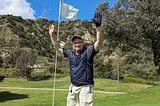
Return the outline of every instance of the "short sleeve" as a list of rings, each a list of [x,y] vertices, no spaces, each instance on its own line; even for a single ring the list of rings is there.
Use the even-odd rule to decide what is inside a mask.
[[[63,48],[63,53],[64,57],[69,57],[69,52],[71,51]]]
[[[100,51],[96,51],[94,48],[94,45],[90,45],[89,47],[88,45],[88,54],[92,57],[93,57]]]

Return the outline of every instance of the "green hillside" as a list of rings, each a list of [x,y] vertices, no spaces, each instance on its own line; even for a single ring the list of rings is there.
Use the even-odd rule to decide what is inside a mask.
[[[31,73],[34,77],[41,76],[46,76],[44,79],[52,76],[54,69],[55,50],[51,42],[48,32],[48,27],[50,24],[54,24],[56,29],[56,35],[57,33],[57,29],[58,23],[57,21],[49,20],[41,18],[35,20],[27,19],[23,19],[19,16],[5,15],[1,15],[0,18],[0,55],[1,53],[0,60],[0,74],[6,77],[23,77],[27,76],[27,78],[32,76]],[[139,49],[130,45],[126,42],[124,42],[120,45],[118,40],[121,40],[121,38],[116,38],[113,42],[112,35],[109,36],[106,32],[105,26],[104,22],[102,28],[104,28],[103,32],[104,40],[103,45],[100,50],[98,54],[95,58],[94,67],[95,65],[95,77],[102,78],[117,79],[118,75],[120,80],[128,77],[139,78],[150,80],[157,80],[156,69],[153,60],[153,54],[151,48],[143,44],[139,45]],[[74,21],[62,21],[60,24],[60,30],[59,41],[62,46],[67,49],[72,48],[71,43],[71,37],[76,34],[80,34],[84,39],[86,43],[92,44],[95,40],[96,33],[94,24],[91,22],[83,20],[78,20]],[[68,60],[60,55],[58,58],[58,72],[61,78],[63,76],[68,76]],[[35,70],[39,70],[41,73],[37,75]]]

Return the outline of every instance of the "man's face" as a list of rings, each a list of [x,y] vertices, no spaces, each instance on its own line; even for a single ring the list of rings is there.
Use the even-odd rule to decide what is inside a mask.
[[[84,44],[83,40],[79,39],[80,38],[75,38],[73,42],[72,41],[72,45],[76,52],[80,52],[82,49],[84,45]]]

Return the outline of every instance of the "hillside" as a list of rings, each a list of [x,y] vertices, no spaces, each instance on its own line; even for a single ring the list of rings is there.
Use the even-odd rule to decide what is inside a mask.
[[[46,56],[51,56],[52,54],[52,47],[48,33],[48,27],[51,23],[55,25],[56,29],[57,27],[57,22],[47,20],[43,18],[40,18],[36,20],[25,19],[25,20],[20,17],[13,16],[9,15],[0,16],[0,36],[1,44],[0,42],[1,50],[11,50],[17,48],[24,48],[22,47],[28,48],[35,49],[35,53],[36,51],[39,55]],[[91,35],[95,35],[95,31],[93,29],[93,25],[92,24],[87,22],[88,21],[79,22],[81,21],[77,21],[73,22],[61,22],[60,27],[60,38],[61,43],[65,42],[64,46],[68,46],[65,44],[70,43],[70,39],[72,35],[77,34],[81,34],[86,36],[82,36],[87,40],[93,39]],[[92,29],[92,30],[89,31],[89,29]]]
[[[36,62],[33,64],[40,64],[42,68],[43,67],[49,67],[45,64],[54,64],[55,51],[51,42],[48,32],[48,28],[50,24],[54,24],[57,32],[58,21],[49,20],[42,18],[37,19],[35,20],[27,19],[23,19],[19,16],[20,17],[9,15],[1,15],[0,18],[0,44],[1,64],[0,66],[5,68],[12,67],[12,68],[16,66],[17,57],[20,57],[20,52],[25,51],[31,51],[34,55],[36,58]],[[95,30],[94,25],[92,22],[84,21],[76,20],[78,21],[72,21],[66,22],[62,21],[60,24],[60,31],[59,38],[60,44],[66,48],[72,48],[70,44],[71,44],[71,37],[76,34],[84,35],[82,36],[88,44],[94,41],[95,35]],[[57,60],[61,63],[61,67],[63,66],[68,67],[68,64],[63,64],[67,62],[62,59],[63,57]]]
[[[29,65],[33,65],[38,64],[43,68],[53,67],[55,56],[55,51],[51,43],[50,38],[48,34],[48,27],[51,23],[55,25],[56,31],[58,27],[58,21],[49,20],[41,18],[35,20],[27,19],[23,19],[19,16],[20,17],[9,15],[0,15],[0,52],[1,56],[0,63],[1,68],[13,68],[17,66],[17,58],[21,56],[22,57],[26,55],[21,55],[22,53],[31,52],[31,57],[35,57],[35,60],[31,61]],[[155,72],[153,62],[151,59],[147,60],[148,57],[152,59],[152,54],[148,48],[142,46],[143,50],[133,49],[126,45],[125,51],[115,47],[116,42],[109,44],[109,41],[105,35],[103,45],[97,56],[95,58],[95,76],[100,77],[115,79],[117,79],[117,70],[121,71],[120,75],[120,79],[127,75],[139,76],[140,77],[144,76],[145,79],[149,75],[154,76]],[[60,24],[60,33],[59,38],[60,44],[66,48],[72,48],[70,44],[71,37],[76,34],[80,34],[84,38],[85,42],[90,43],[94,43],[96,33],[94,23],[83,20],[77,20],[75,21],[62,21]],[[68,67],[68,61],[64,58],[60,56],[58,60],[58,67]],[[150,70],[147,73],[146,69]],[[149,72],[152,74],[147,74]],[[152,68],[148,68],[148,66]],[[22,66],[22,61],[21,64]]]

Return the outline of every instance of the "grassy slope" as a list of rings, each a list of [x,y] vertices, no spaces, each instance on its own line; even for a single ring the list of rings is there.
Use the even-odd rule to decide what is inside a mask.
[[[127,92],[127,94],[121,95],[114,94],[110,94],[94,93],[95,102],[95,106],[159,106],[160,102],[160,86],[152,86],[137,84],[131,84],[123,83],[117,84],[117,81],[108,80],[104,79],[96,79],[95,82],[95,90],[100,90],[112,92],[110,91],[117,91],[115,92],[123,91]],[[51,106],[52,104],[52,91],[48,91],[18,90],[10,90],[0,89],[0,106],[11,106],[9,105],[16,106]],[[0,86],[4,86],[25,87],[31,87],[36,88],[34,87],[41,88],[53,88],[53,80],[47,81],[34,81],[36,82],[31,81],[7,79],[3,82],[0,82]],[[55,98],[55,106],[65,106],[66,102],[67,92],[63,91],[56,91]],[[57,79],[56,86],[56,88],[63,88],[68,89],[70,83],[68,78],[64,78],[66,79]]]

